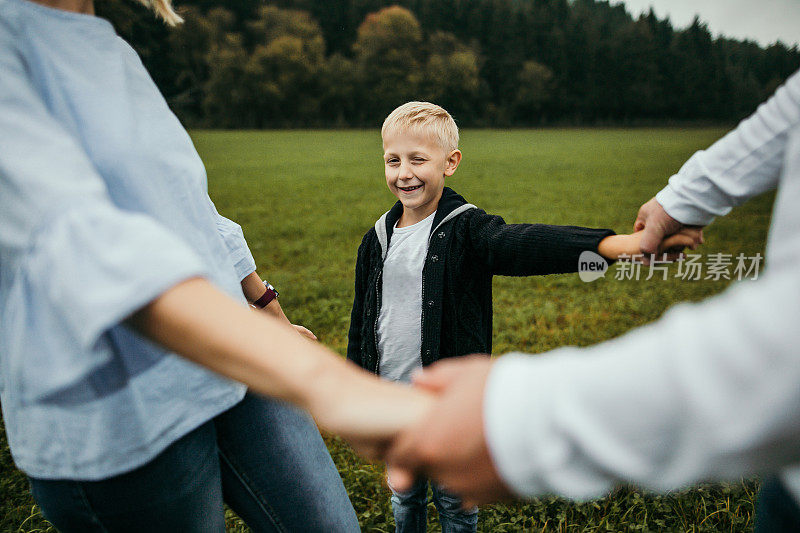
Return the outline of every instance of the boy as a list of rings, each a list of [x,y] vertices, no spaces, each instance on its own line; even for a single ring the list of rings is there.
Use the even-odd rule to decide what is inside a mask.
[[[414,371],[439,359],[475,353],[491,353],[492,314],[491,287],[492,275],[536,275],[577,271],[580,253],[588,249],[613,260],[624,254],[639,254],[639,235],[616,235],[609,230],[535,224],[506,225],[501,217],[487,214],[444,185],[445,178],[453,175],[463,157],[458,148],[458,128],[450,115],[443,108],[426,102],[410,102],[395,109],[384,121],[382,132],[387,186],[399,201],[367,232],[359,248],[356,266],[355,298],[352,312],[347,355],[355,363],[390,380],[409,382]],[[427,481],[421,478],[406,494],[393,491],[392,505],[398,532],[426,531]],[[460,500],[432,484],[433,497],[444,531],[476,531],[478,509],[462,510]],[[688,232],[665,243],[665,247],[694,245],[696,240]]]

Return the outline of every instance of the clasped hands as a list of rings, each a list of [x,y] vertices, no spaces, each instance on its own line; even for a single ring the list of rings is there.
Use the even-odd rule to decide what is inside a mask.
[[[513,494],[502,480],[493,462],[488,448],[485,430],[483,400],[493,361],[485,354],[441,360],[417,374],[413,383],[416,388],[427,392],[432,398],[427,410],[415,421],[399,432],[392,442],[382,448],[377,454],[386,460],[390,483],[395,490],[406,490],[410,488],[416,476],[421,475],[434,479],[447,490],[460,496],[465,507],[511,498]],[[668,215],[654,197],[640,208],[633,231],[642,231],[640,246],[645,259],[658,252],[667,252],[667,259],[678,259],[681,249],[663,249],[663,244],[668,237],[679,232],[695,236],[694,248],[703,242],[702,229],[685,226]]]

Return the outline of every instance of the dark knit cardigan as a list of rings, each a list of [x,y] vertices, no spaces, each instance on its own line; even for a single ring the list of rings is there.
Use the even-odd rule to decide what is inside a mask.
[[[577,272],[580,252],[588,250],[597,252],[599,241],[615,232],[609,230],[535,224],[506,224],[500,216],[490,215],[467,202],[450,188],[445,188],[434,218],[422,278],[422,325],[421,362],[426,366],[440,359],[474,353],[492,353],[492,275],[522,276]],[[379,373],[379,360],[377,337],[377,324],[381,302],[382,268],[394,226],[403,211],[399,200],[364,237],[358,250],[355,277],[355,295],[350,324],[347,357],[360,366],[375,373]]]

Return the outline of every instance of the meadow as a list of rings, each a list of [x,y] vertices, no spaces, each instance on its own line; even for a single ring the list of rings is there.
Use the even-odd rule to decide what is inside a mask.
[[[261,274],[281,291],[281,303],[290,319],[313,330],[324,344],[344,355],[352,296],[355,253],[362,236],[394,201],[384,182],[378,131],[195,131],[191,134],[208,169],[209,192],[221,213],[242,224]],[[462,132],[463,163],[448,184],[477,206],[504,217],[508,223],[534,222],[611,228],[618,232],[630,232],[638,207],[652,196],[694,151],[709,145],[725,133],[722,129],[568,129],[560,130],[469,130]],[[524,278],[494,278],[494,351],[496,355],[518,350],[535,354],[563,345],[591,345],[656,319],[674,303],[699,300],[725,289],[730,280],[685,280],[675,277],[676,267],[672,265],[669,278],[617,279],[617,264],[602,279],[586,284],[574,274]],[[606,498],[579,504],[555,498],[488,506],[481,511],[479,530],[489,532],[522,531],[579,532],[620,531],[752,531],[757,479],[735,483],[705,485],[662,495],[623,485]],[[325,436],[365,531],[393,531],[394,527],[382,465],[363,462],[336,436]],[[753,200],[706,228],[706,245],[697,253],[763,254],[773,196],[769,194]],[[51,530],[28,494],[24,477],[13,468],[4,434],[0,433],[0,531],[34,532]],[[229,531],[248,531],[232,512],[228,512]],[[431,504],[431,530],[440,530]],[[677,350],[684,340],[674,339]]]

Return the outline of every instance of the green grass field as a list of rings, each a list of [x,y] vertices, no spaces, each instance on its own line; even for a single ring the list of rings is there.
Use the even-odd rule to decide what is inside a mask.
[[[383,180],[380,138],[377,131],[196,132],[192,135],[208,169],[210,194],[220,212],[242,225],[262,274],[281,291],[281,302],[289,318],[314,330],[322,342],[344,355],[350,311],[355,253],[362,235],[394,201]],[[464,131],[462,137],[463,163],[449,184],[471,202],[510,221],[609,227],[619,232],[629,232],[639,206],[652,196],[695,150],[708,146],[725,132],[719,129],[643,129],[627,130],[572,129],[562,130]],[[616,280],[614,266],[604,278],[587,285],[574,274],[532,278],[496,278],[494,285],[494,354],[516,350],[538,353],[563,345],[588,345],[620,335],[631,328],[654,320],[675,302],[701,299],[724,289],[728,281],[641,280]],[[481,511],[480,531],[751,531],[757,481],[734,484],[705,486],[660,496],[623,486],[605,499],[579,505],[555,498],[488,507]],[[365,531],[393,531],[388,489],[383,485],[383,467],[362,462],[342,441],[330,436],[328,442]],[[762,254],[773,196],[767,195],[754,200],[708,227],[703,253]],[[4,438],[0,443],[0,531],[45,531],[49,528],[30,499],[23,476],[14,470]],[[247,531],[234,515],[229,514],[230,531]],[[433,531],[439,523],[431,517]]]

